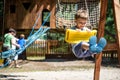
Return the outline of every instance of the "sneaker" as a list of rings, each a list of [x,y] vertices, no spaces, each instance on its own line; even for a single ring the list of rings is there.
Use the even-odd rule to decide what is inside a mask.
[[[100,39],[97,45],[97,49],[96,52],[98,53],[102,52],[107,43],[106,39],[104,38],[100,38]]]
[[[98,44],[90,46],[90,51],[94,53],[98,53],[102,52],[107,43],[106,39],[104,38],[100,38],[99,42],[98,43]]]
[[[106,46],[107,42],[105,38],[102,37],[102,39],[101,37],[97,45],[97,46],[102,48],[102,49]]]
[[[96,53],[97,48],[97,44],[93,45],[92,44],[89,48],[92,53]]]
[[[103,48],[99,47],[96,43],[95,47],[94,45],[90,47],[90,50],[94,53],[98,53],[102,52]]]
[[[91,38],[90,36],[89,43],[90,44],[89,49],[92,53],[96,52],[96,50],[97,38],[96,36],[92,36]]]
[[[91,38],[90,36],[89,42],[90,46],[98,44],[97,43],[97,37],[96,36],[92,36]]]

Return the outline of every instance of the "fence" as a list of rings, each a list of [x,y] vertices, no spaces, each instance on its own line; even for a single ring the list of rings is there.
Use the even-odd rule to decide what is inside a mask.
[[[70,48],[71,46],[67,43],[65,41],[51,40],[37,40],[27,48],[26,51],[27,56],[45,56],[49,57],[52,56],[50,57],[57,55],[55,56],[65,55],[69,55],[71,52]]]

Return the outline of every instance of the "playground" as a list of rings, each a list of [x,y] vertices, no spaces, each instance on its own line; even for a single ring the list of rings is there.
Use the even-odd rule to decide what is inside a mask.
[[[92,61],[90,60],[73,60],[57,59],[49,59],[45,60],[30,60],[22,62],[23,61],[19,61],[22,66],[22,68],[5,68],[0,70],[0,79],[7,80],[5,79],[10,80],[8,79],[13,80],[41,80],[39,79],[44,80],[72,80],[70,79],[79,80],[92,80],[94,75],[93,72],[94,74],[94,66],[95,64],[93,60]],[[120,75],[120,71],[118,67],[117,68],[117,64],[113,63],[115,64],[110,64],[108,65],[102,64],[100,74],[100,80],[120,80],[119,73]],[[38,66],[35,66],[36,65]]]
[[[0,79],[6,80],[74,80],[120,80],[119,74],[120,74],[120,31],[119,27],[120,25],[120,13],[119,15],[120,7],[120,0],[50,0],[21,0],[2,0],[0,3],[0,27],[1,25],[0,34]],[[26,44],[22,47],[11,49],[12,38],[9,41],[9,46],[4,46],[5,42],[5,39],[8,40],[4,35],[8,32],[15,38],[16,37],[18,38],[21,33],[25,35]],[[23,67],[17,68],[13,66],[8,66],[14,59],[15,55],[20,55],[21,53],[25,53],[26,60],[18,59],[18,64]],[[76,18],[77,13],[82,10],[86,13],[88,17],[83,17]],[[8,29],[12,28],[16,30],[15,33]],[[89,45],[83,47],[82,45],[84,42]],[[4,51],[3,48],[4,47],[11,48]],[[76,30],[72,30],[71,31],[72,27],[76,27]],[[6,59],[5,64],[3,61]],[[90,58],[87,58],[89,54]],[[17,35],[15,35],[17,30]],[[80,24],[81,26],[77,25]],[[17,41],[14,42],[17,43]]]

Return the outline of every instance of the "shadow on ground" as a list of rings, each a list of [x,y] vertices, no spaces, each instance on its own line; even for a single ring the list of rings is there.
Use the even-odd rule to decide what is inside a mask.
[[[20,80],[22,79],[17,79],[17,77],[26,77],[28,76],[20,75],[8,75],[0,74],[0,80]]]

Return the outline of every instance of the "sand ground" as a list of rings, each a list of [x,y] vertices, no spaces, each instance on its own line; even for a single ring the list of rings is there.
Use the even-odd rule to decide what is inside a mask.
[[[26,61],[22,62],[24,61],[19,61],[19,64],[23,67],[21,68],[13,68],[15,67],[10,68],[6,68],[0,69],[0,80],[93,80],[94,72],[94,65],[95,65],[94,61],[77,60],[61,60],[52,59],[48,60],[37,60],[33,61],[35,60]],[[120,68],[114,67],[116,66],[106,65],[108,66],[101,65],[100,78],[99,80],[120,80]]]

